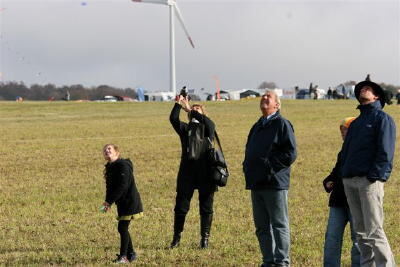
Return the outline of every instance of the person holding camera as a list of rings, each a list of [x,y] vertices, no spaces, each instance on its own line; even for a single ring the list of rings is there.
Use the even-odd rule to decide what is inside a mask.
[[[209,239],[213,213],[213,202],[214,192],[217,191],[217,187],[209,175],[209,166],[207,154],[210,142],[214,137],[215,124],[211,119],[206,116],[204,105],[196,104],[190,105],[189,100],[186,94],[182,93],[176,97],[176,102],[170,114],[170,121],[181,142],[181,160],[179,170],[177,177],[176,201],[174,211],[174,233],[170,248],[174,248],[179,246],[182,232],[184,228],[185,219],[190,207],[190,201],[196,188],[199,193],[199,198],[201,233],[200,248],[207,248]],[[182,108],[188,115],[189,123],[180,121],[179,116]]]

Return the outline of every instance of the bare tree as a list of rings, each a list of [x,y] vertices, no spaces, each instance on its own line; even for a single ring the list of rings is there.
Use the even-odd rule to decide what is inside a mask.
[[[273,82],[269,82],[265,81],[261,83],[258,87],[258,89],[273,89],[277,88],[277,85]]]

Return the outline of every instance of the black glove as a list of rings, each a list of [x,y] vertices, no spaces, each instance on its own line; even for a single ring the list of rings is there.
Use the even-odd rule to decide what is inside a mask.
[[[330,182],[334,182],[335,178],[332,174],[328,175],[323,181],[323,185],[326,192],[329,193],[333,190],[333,187],[329,188],[327,187],[327,183]]]

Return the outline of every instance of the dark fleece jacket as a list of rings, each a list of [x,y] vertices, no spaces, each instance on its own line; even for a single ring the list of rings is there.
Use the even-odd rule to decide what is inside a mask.
[[[107,163],[105,166],[106,192],[106,196],[105,201],[111,205],[111,204],[115,203],[117,206],[118,216],[124,216],[133,215],[144,211],[143,210],[141,199],[135,183],[133,172],[133,165],[130,159],[119,159],[115,161]]]
[[[217,187],[214,181],[212,180],[209,172],[210,168],[207,153],[202,154],[198,160],[191,160],[188,158],[189,136],[189,131],[196,131],[196,128],[200,127],[204,127],[204,138],[208,138],[212,141],[214,137],[215,125],[213,121],[205,115],[193,110],[190,113],[190,117],[195,118],[199,123],[190,122],[188,123],[182,122],[179,117],[182,107],[178,104],[176,102],[170,114],[170,122],[176,132],[179,136],[181,144],[181,160],[177,180],[177,192],[189,192],[195,189],[197,189],[202,192],[213,192],[217,191]],[[204,147],[205,152],[210,145],[206,143],[203,143]]]
[[[345,194],[343,182],[341,177],[340,176],[339,165],[340,167],[340,156],[341,158],[340,152],[339,152],[335,166],[331,172],[323,181],[323,185],[327,193],[330,193],[329,203],[329,207],[346,207],[348,206],[347,199]],[[329,182],[333,182],[333,189],[328,189],[325,185]]]

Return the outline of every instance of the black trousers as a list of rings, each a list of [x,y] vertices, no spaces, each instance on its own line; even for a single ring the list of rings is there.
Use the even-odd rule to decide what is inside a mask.
[[[190,208],[190,202],[193,196],[194,190],[194,189],[190,190],[184,190],[186,191],[180,190],[178,191],[176,197],[176,202],[174,210],[176,215],[186,215],[188,212]],[[213,204],[214,192],[203,192],[199,190],[199,207],[200,215],[212,215],[213,213]]]
[[[120,235],[120,256],[127,256],[130,254],[134,254],[134,251],[131,237],[129,232],[129,228],[130,220],[120,220],[118,223],[118,231]]]

